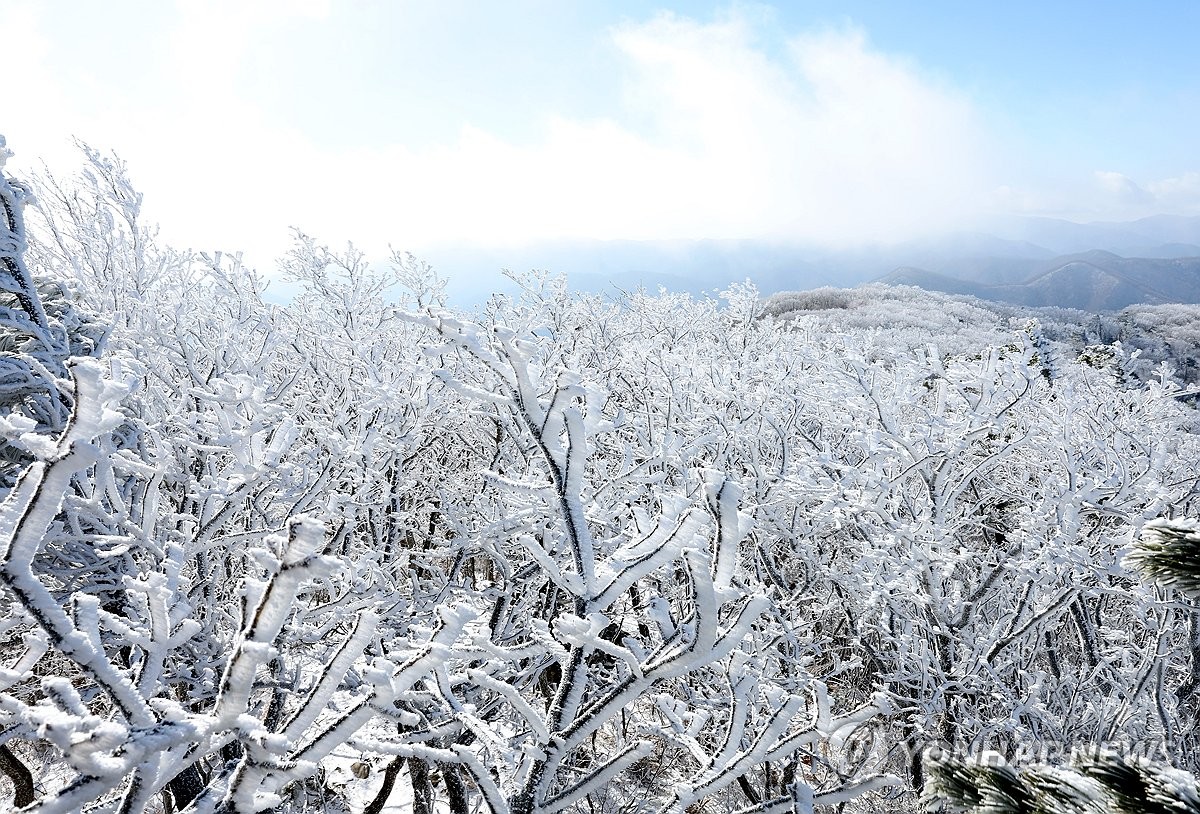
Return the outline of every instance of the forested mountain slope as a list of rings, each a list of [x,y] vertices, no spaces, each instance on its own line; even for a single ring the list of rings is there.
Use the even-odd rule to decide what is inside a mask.
[[[1127,747],[1182,767],[1200,757],[1195,606],[1126,572],[1121,558],[1151,519],[1197,514],[1200,438],[1178,354],[1195,326],[1190,311],[1139,309],[1115,317],[1017,309],[881,286],[762,300],[751,286],[734,286],[716,299],[634,292],[618,299],[572,294],[547,275],[519,276],[520,291],[469,314],[446,311],[438,278],[403,255],[386,272],[299,235],[282,268],[303,290],[287,307],[263,302],[260,282],[229,256],[182,253],[157,245],[119,162],[89,151],[87,176],[74,181],[37,180],[38,211],[9,179],[3,338],[12,371],[0,411],[6,455],[0,525],[0,801],[31,811],[356,811],[631,812],[919,811],[927,746],[1055,760],[1078,746]]]
[[[762,313],[778,319],[858,331],[878,331],[880,345],[915,348],[931,342],[947,352],[971,352],[1003,340],[1005,332],[1036,322],[1037,334],[1050,346],[1052,360],[1082,360],[1095,365],[1102,356],[1111,371],[1121,380],[1145,382],[1164,376],[1188,387],[1200,380],[1200,305],[1177,303],[1132,305],[1116,311],[1093,311],[1055,307],[1030,308],[963,295],[934,292],[919,287],[876,283],[849,289],[826,288],[776,294],[765,299]]]
[[[932,291],[970,295],[985,299],[1035,307],[1053,306],[1095,311],[1117,310],[1136,304],[1200,303],[1200,257],[1152,258],[1126,258],[1107,251],[1092,250],[1040,261],[1014,261],[1008,265],[1024,266],[1028,271],[1017,279],[1005,279],[994,271],[999,258],[981,259],[975,263],[960,261],[961,265],[937,273],[914,267],[898,268],[880,281],[895,285],[913,285]]]

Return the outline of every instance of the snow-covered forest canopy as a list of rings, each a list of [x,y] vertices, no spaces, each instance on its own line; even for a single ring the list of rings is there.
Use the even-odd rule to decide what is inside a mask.
[[[278,269],[302,289],[286,306],[265,300],[263,280],[230,256],[162,247],[119,160],[85,147],[78,176],[0,177],[0,494],[0,806],[40,812],[433,812],[513,814],[922,810],[929,750],[1056,765],[1097,748],[1186,770],[1200,759],[1200,616],[1195,599],[1166,580],[1141,579],[1126,560],[1140,540],[1188,528],[1200,498],[1195,390],[1200,307],[1147,305],[1112,314],[1020,309],[903,288],[830,289],[762,299],[748,283],[705,299],[663,292],[584,297],[545,273],[520,274],[521,296],[496,296],[472,314],[447,312],[435,271],[401,253],[386,267],[299,235]],[[1190,775],[1173,773],[1177,789],[1196,791]]]

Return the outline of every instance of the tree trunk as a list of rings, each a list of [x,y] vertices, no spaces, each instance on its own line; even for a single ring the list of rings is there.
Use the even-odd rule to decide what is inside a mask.
[[[394,788],[396,779],[404,767],[405,759],[401,757],[397,757],[388,763],[384,771],[383,782],[381,787],[377,794],[363,810],[363,814],[381,814]]]
[[[446,785],[446,791],[451,814],[469,814],[470,808],[469,797],[467,787],[460,774],[457,766],[449,765],[440,765],[441,773]]]
[[[422,760],[410,756],[407,761],[413,794],[413,814],[434,814],[434,795],[429,773],[428,765]]]
[[[167,784],[176,811],[182,811],[205,791],[206,783],[196,764],[192,764],[177,775]]]
[[[7,744],[2,744],[0,748],[0,771],[12,781],[14,788],[14,807],[19,808],[32,804],[35,799],[35,788],[33,775],[26,765],[11,751]]]

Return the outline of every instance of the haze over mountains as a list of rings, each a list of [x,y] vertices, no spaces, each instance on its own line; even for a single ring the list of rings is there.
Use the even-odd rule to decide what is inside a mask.
[[[902,265],[880,279],[885,282],[1032,306],[1059,306],[1091,311],[1114,310],[1136,303],[1200,302],[1200,218],[1161,215],[1126,223],[1081,223],[1041,218],[1012,219],[1007,223],[1010,237],[977,236],[932,252],[921,262]]]
[[[910,267],[899,269],[883,278],[880,282],[918,286],[925,289],[1031,306],[1057,306],[1090,311],[1116,310],[1135,303],[1160,304],[1175,302],[1190,303],[1200,302],[1200,257],[1176,258],[1127,258],[1101,249],[1081,253],[1055,257],[1036,266],[1033,275],[1014,283],[988,283],[985,272],[994,264],[982,264],[983,268],[964,264],[962,276],[955,277]]]
[[[959,232],[941,238],[837,250],[758,240],[596,241],[562,241],[503,249],[440,247],[421,254],[450,279],[452,297],[467,302],[483,268],[498,272],[484,285],[490,290],[503,287],[498,270],[539,268],[567,275],[572,289],[590,291],[643,286],[700,294],[722,288],[730,282],[751,279],[764,294],[824,286],[851,286],[875,280],[1032,306],[1061,306],[1093,311],[1118,309],[1133,303],[1200,302],[1200,216],[1157,215],[1134,221],[1078,223],[1054,218],[1008,217],[994,219],[983,232]],[[475,283],[466,287],[461,281],[473,274]]]

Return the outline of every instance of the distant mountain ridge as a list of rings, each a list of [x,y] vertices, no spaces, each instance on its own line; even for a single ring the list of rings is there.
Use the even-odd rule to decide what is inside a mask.
[[[493,291],[512,291],[514,286],[499,270],[545,269],[553,274],[565,274],[573,290],[599,292],[642,287],[704,295],[750,278],[763,294],[828,286],[850,286],[881,279],[984,298],[1026,304],[1111,309],[1135,302],[1200,302],[1200,285],[1196,271],[1200,256],[1200,216],[1159,215],[1128,222],[1079,223],[1050,217],[995,217],[975,231],[962,231],[895,244],[864,244],[854,247],[834,248],[765,239],[594,240],[562,239],[515,246],[439,245],[418,253],[449,279],[452,302],[462,305],[479,304]]]
[[[958,294],[1034,307],[1053,306],[1091,311],[1117,310],[1136,303],[1159,304],[1172,302],[1200,303],[1200,256],[1180,258],[1128,258],[1108,251],[1092,250],[1084,252],[1056,257],[1041,262],[1023,281],[990,283],[911,267],[899,268],[878,280],[883,283],[913,285],[927,290]]]
[[[1061,219],[1038,217],[1017,217],[997,218],[988,226],[991,232],[1002,238],[1025,241],[1047,248],[1057,254],[1078,253],[1093,249],[1101,249],[1129,257],[1167,257],[1200,256],[1200,216],[1155,215],[1128,222],[1099,221],[1088,223],[1078,223]]]

